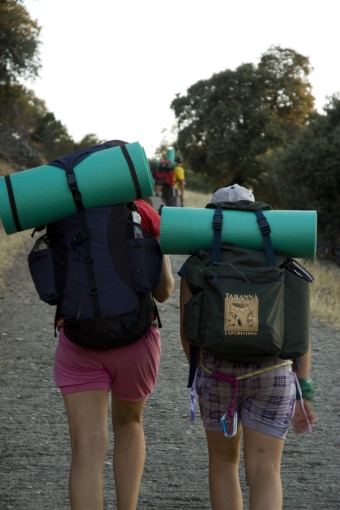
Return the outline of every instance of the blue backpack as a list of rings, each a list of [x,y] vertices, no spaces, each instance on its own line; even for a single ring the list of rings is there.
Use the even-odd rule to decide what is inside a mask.
[[[41,300],[51,305],[56,305],[55,327],[64,327],[64,331],[68,339],[81,346],[94,349],[108,349],[130,344],[138,340],[149,330],[153,319],[159,318],[156,306],[151,293],[158,283],[162,266],[162,256],[158,242],[151,234],[133,221],[133,214],[138,208],[134,202],[110,206],[84,209],[73,168],[82,159],[93,152],[116,145],[123,146],[124,142],[112,141],[74,153],[49,164],[64,168],[78,212],[60,221],[47,225],[45,234],[37,240],[28,257],[29,267],[35,285]],[[140,197],[140,192],[136,186],[136,195]],[[138,227],[138,237],[134,236]]]

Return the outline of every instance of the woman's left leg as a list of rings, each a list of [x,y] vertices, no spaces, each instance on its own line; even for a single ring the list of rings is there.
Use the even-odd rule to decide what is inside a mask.
[[[145,400],[134,402],[122,401],[112,395],[112,419],[114,435],[114,447],[113,464],[118,510],[136,510],[139,492],[145,461],[145,442],[142,416]]]
[[[108,445],[108,425],[107,421],[108,405],[108,391],[96,390],[63,395],[68,418],[72,455],[69,482],[69,491],[72,510],[103,510],[103,494],[102,473]]]
[[[276,437],[259,431],[244,427],[243,431],[244,445],[244,455],[247,479],[249,484],[250,494],[250,510],[282,510],[282,487],[280,474],[282,453],[284,442],[282,438]]]

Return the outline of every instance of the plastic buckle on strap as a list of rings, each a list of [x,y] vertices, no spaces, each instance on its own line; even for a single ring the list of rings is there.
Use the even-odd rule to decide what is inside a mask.
[[[98,295],[99,290],[96,286],[95,288],[89,288],[89,293],[91,296],[95,296]]]
[[[260,231],[261,229],[262,234],[267,235],[271,233],[271,229],[265,217],[261,217],[263,218],[257,218],[257,221],[259,225]]]
[[[214,230],[221,230],[222,228],[223,216],[222,209],[221,211],[215,210],[215,211],[213,219],[213,223],[212,225]]]
[[[73,240],[77,243],[79,243],[83,241],[89,237],[91,237],[83,230],[81,230],[73,236]]]
[[[76,177],[74,173],[73,172],[71,173],[67,173],[67,182],[69,187],[71,191],[79,189],[78,188]]]

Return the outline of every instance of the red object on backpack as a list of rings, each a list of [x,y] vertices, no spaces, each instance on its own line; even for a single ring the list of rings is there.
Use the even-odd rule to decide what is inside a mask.
[[[176,165],[177,164],[169,160],[160,160],[158,168],[155,174],[155,180],[156,184],[168,185],[173,186],[175,183],[175,176],[174,169]]]

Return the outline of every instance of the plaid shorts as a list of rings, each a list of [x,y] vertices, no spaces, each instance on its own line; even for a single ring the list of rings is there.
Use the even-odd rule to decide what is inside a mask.
[[[264,372],[239,381],[239,389],[236,402],[236,409],[240,420],[243,426],[260,431],[279,438],[285,438],[292,417],[295,400],[295,379],[290,365]],[[221,431],[221,420],[232,400],[234,395],[234,385],[228,382],[220,381],[216,379],[199,367],[197,371],[196,382],[196,388],[200,410],[201,418],[206,429],[212,431]],[[202,361],[204,366],[210,370],[215,370],[225,374],[239,376],[277,364],[281,363],[285,360],[276,359],[260,364],[236,363],[215,359],[202,351]]]

